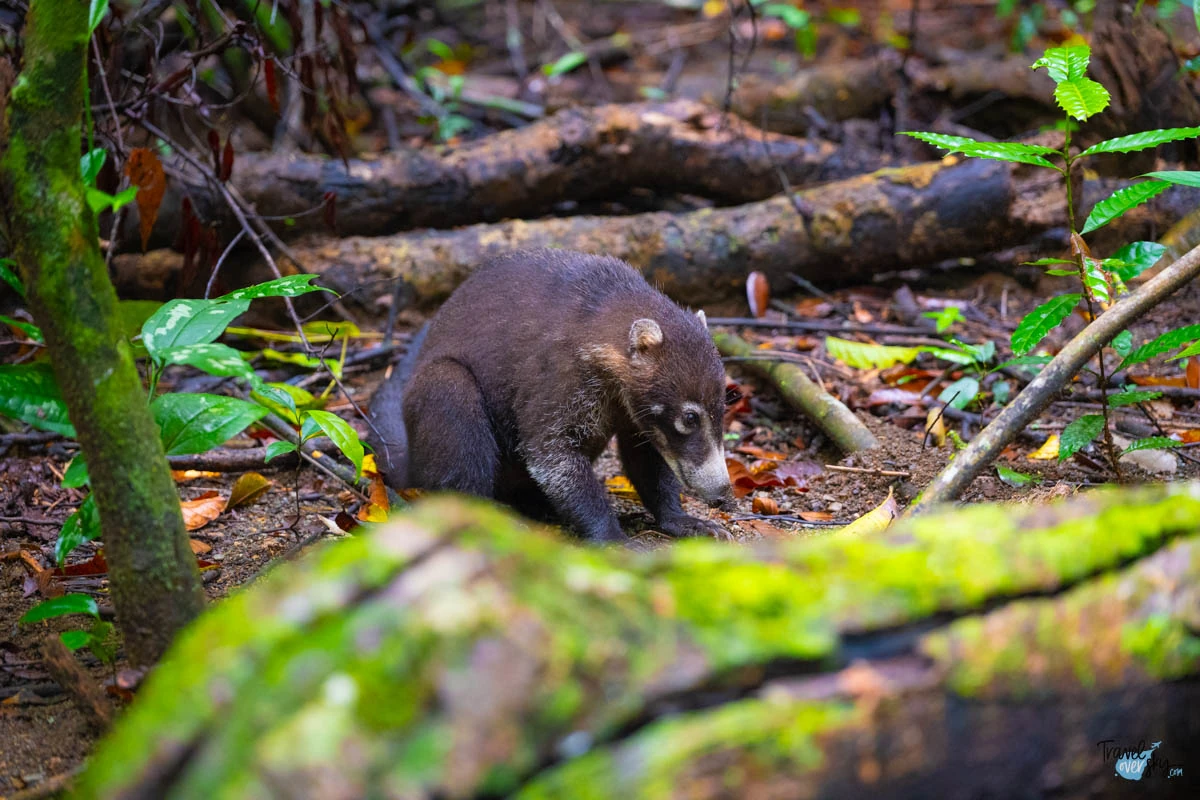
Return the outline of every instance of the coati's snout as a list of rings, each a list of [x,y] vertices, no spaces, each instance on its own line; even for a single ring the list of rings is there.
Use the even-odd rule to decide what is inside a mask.
[[[636,381],[633,415],[639,422],[644,437],[650,441],[688,492],[713,505],[721,503],[732,494],[723,448],[722,423],[725,407],[725,382],[723,369],[707,334],[687,348],[674,347],[669,353],[663,352],[664,334],[655,320],[639,319],[630,328],[631,359]],[[703,323],[704,317],[701,311],[697,316]]]

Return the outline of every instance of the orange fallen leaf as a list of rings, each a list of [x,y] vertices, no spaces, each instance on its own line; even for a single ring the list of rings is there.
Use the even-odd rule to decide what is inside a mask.
[[[208,491],[195,499],[180,502],[186,529],[190,531],[200,529],[218,517],[226,509],[226,500],[215,491]]]
[[[746,520],[739,520],[738,524],[755,532],[764,537],[787,537],[796,535],[791,531],[777,526],[765,520],[757,519],[748,519]]]
[[[769,451],[753,445],[740,445],[734,448],[734,452],[752,456],[759,459],[782,461],[786,458],[785,454],[774,451]]]
[[[832,521],[834,518],[830,512],[824,511],[802,511],[797,515],[803,520],[811,522]]]
[[[770,288],[766,277],[762,272],[753,271],[747,276],[746,285],[747,298],[751,314],[756,318],[761,318],[767,311],[770,299]]]
[[[221,473],[212,471],[190,470],[172,470],[172,476],[175,482],[180,483],[186,482],[202,478],[217,478],[221,477]]]
[[[1059,438],[1057,434],[1052,434],[1041,447],[1027,456],[1027,460],[1057,460],[1059,455]]]
[[[774,499],[763,496],[756,496],[752,503],[752,511],[757,514],[770,515],[775,515],[779,514],[779,508],[778,504]]]
[[[639,496],[629,480],[624,475],[617,475],[606,479],[605,484],[607,491],[615,496],[627,499],[635,500],[639,500]]]
[[[189,539],[189,544],[192,551],[195,555],[201,555],[209,553],[212,549],[211,545],[201,541],[193,539]]]
[[[132,150],[126,163],[124,171],[133,185],[138,187],[136,202],[139,213],[139,224],[143,250],[146,250],[166,188],[166,178],[161,162],[154,150],[147,148],[137,148]]]

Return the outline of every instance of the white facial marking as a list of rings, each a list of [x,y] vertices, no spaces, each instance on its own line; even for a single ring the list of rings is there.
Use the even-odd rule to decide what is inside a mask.
[[[699,319],[701,324],[706,326],[707,324],[706,316],[705,312],[701,309],[696,312],[696,314]]]

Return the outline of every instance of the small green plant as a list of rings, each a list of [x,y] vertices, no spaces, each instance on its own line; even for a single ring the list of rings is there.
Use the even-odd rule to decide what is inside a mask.
[[[436,66],[425,66],[415,71],[415,76],[424,90],[438,106],[440,113],[420,117],[421,122],[436,125],[438,140],[445,142],[470,129],[473,124],[471,120],[460,113],[462,92],[466,82],[462,75],[449,75]],[[440,59],[440,63],[444,64],[457,61],[457,56],[450,46],[436,39],[428,39],[425,44],[430,53]]]
[[[757,8],[764,17],[780,19],[794,34],[795,51],[807,59],[815,57],[818,37],[817,22],[828,22],[847,28],[855,28],[861,24],[861,12],[852,8],[835,8],[827,10],[818,18],[808,11],[786,3],[770,2],[766,0],[751,0],[751,4]]]
[[[963,315],[961,309],[956,306],[948,306],[937,311],[929,311],[922,314],[923,317],[933,319],[936,324],[936,329],[939,334],[943,333],[948,330],[951,326],[963,319]]]
[[[257,376],[242,352],[216,341],[256,298],[293,297],[310,292],[330,290],[310,284],[314,275],[293,275],[248,287],[215,299],[177,299],[162,305],[144,318],[138,342],[145,353],[151,413],[159,427],[166,455],[198,454],[219,446],[273,410],[301,429],[296,443],[275,442],[267,453],[268,460],[323,434],[354,464],[357,474],[361,474],[364,448],[355,430],[337,416],[319,409],[325,399],[286,384],[265,383]],[[36,428],[74,437],[75,433],[48,362],[38,361],[29,364],[0,365],[0,414],[18,419]],[[163,372],[172,365],[186,364],[216,376],[239,378],[249,384],[251,400],[204,393],[155,393]],[[56,562],[61,565],[73,549],[100,536],[100,520],[91,493],[61,527],[55,550]],[[78,455],[66,470],[62,485],[66,488],[85,488],[90,482],[84,458]],[[23,295],[22,283],[2,263],[0,276]],[[341,369],[327,359],[316,359],[301,366],[326,366],[336,376]],[[314,323],[306,329],[314,334],[329,323]]]
[[[1054,296],[1028,314],[1012,333],[1011,349],[1018,358],[1030,355],[1047,334],[1061,324],[1082,302],[1090,319],[1126,289],[1125,283],[1156,264],[1166,249],[1155,242],[1133,242],[1107,258],[1095,258],[1082,238],[1174,185],[1200,186],[1200,172],[1154,172],[1141,176],[1149,179],[1119,190],[1095,206],[1081,228],[1076,225],[1071,178],[1076,163],[1098,154],[1136,152],[1174,141],[1200,137],[1200,127],[1152,130],[1099,142],[1077,153],[1071,150],[1071,134],[1076,122],[1084,122],[1109,106],[1110,94],[1101,84],[1086,77],[1091,52],[1087,46],[1050,48],[1032,65],[1034,69],[1046,68],[1056,84],[1055,99],[1065,115],[1061,125],[1065,139],[1061,148],[1015,142],[981,142],[965,137],[923,132],[904,132],[908,135],[948,151],[974,157],[1028,164],[1056,171],[1064,180],[1072,245],[1073,259],[1043,259],[1032,264],[1049,267],[1048,274],[1078,279],[1080,290]],[[1200,339],[1200,326],[1189,326],[1167,333],[1134,350],[1131,335],[1127,330],[1108,343],[1122,359],[1121,370],[1180,347],[1176,360],[1200,352],[1200,347],[1190,344]],[[1119,469],[1109,421],[1109,409],[1122,403],[1127,391],[1110,396],[1102,406],[1103,414],[1082,416],[1067,427],[1060,438],[1059,458],[1064,460],[1103,434],[1114,469]],[[1133,442],[1125,451],[1179,445],[1167,437],[1153,437]],[[1102,388],[1108,385],[1107,372],[1102,352],[1097,364]]]
[[[97,603],[92,597],[82,594],[68,594],[48,599],[33,607],[18,620],[22,624],[31,624],[63,616],[84,615],[92,618],[88,629],[77,629],[65,631],[60,634],[61,641],[71,652],[86,647],[102,664],[113,665],[115,658],[114,635],[113,625],[101,619]]]

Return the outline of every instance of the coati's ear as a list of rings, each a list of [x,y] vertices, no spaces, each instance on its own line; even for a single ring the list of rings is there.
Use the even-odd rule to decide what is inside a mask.
[[[630,329],[630,348],[633,353],[643,353],[661,344],[663,340],[663,334],[661,328],[655,320],[647,318],[642,318],[634,321]]]
[[[701,309],[696,312],[696,315],[702,325],[707,326],[707,322],[706,315],[703,309]]]

